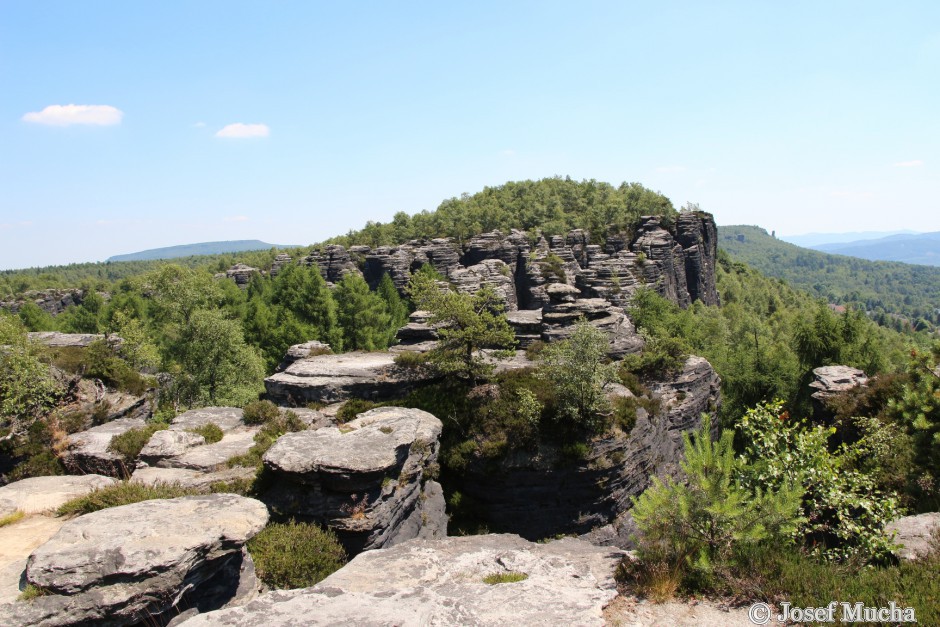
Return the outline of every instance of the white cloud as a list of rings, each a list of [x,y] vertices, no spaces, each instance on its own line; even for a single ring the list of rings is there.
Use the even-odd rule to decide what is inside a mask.
[[[216,137],[225,138],[254,138],[269,137],[270,128],[265,124],[254,124],[234,123],[225,126],[215,134]]]
[[[230,216],[225,218],[224,221],[229,222],[242,222],[249,221],[250,218],[247,216],[240,215],[238,216]]]
[[[894,167],[917,167],[925,165],[922,160],[911,160],[909,161],[905,161],[894,163]]]
[[[54,126],[67,126],[75,124],[96,125],[106,126],[120,124],[124,113],[115,107],[107,105],[81,105],[69,104],[67,105],[50,105],[38,112],[30,112],[23,115],[22,120],[28,122]]]

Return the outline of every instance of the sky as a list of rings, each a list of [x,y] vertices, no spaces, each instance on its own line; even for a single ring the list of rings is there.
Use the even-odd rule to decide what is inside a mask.
[[[693,201],[722,224],[757,224],[784,236],[812,232],[940,230],[940,2],[896,2],[719,2],[342,2],[114,1],[0,0],[0,269],[103,260],[112,255],[200,241],[259,239],[276,244],[307,245],[404,211],[434,210],[442,200],[510,181],[556,176],[642,184],[667,195],[677,207]]]

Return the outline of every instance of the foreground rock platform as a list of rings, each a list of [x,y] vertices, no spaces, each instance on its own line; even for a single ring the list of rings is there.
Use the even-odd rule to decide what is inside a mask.
[[[486,535],[412,541],[387,549],[365,552],[313,588],[268,593],[244,606],[200,615],[182,623],[187,627],[224,625],[250,627],[299,625],[414,626],[423,625],[604,625],[603,608],[617,596],[614,572],[626,553],[568,538],[543,544],[530,543],[515,535]],[[514,583],[487,584],[483,581],[486,576],[511,572],[524,573],[528,578]]]
[[[147,501],[103,510],[72,519],[28,557],[25,582],[48,591],[49,595],[0,606],[5,625],[132,625],[146,620],[159,625],[161,615],[173,609],[187,594],[191,599],[203,585],[216,587],[219,573],[239,572],[244,544],[267,524],[268,513],[264,503],[229,493]]]
[[[35,514],[53,511],[69,500],[82,496],[96,489],[107,487],[117,482],[114,478],[93,474],[77,476],[48,476],[28,478],[0,487],[0,517],[10,514],[18,510],[26,514]]]

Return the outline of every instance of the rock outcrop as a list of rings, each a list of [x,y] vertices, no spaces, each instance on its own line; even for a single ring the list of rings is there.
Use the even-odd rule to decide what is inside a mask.
[[[604,625],[603,608],[617,596],[614,572],[624,556],[623,552],[595,546],[570,538],[538,545],[511,535],[484,535],[408,542],[391,548],[364,553],[312,588],[268,593],[242,607],[201,615],[182,623],[187,627],[226,625],[269,627],[296,625],[422,626],[427,625]],[[486,577],[515,572],[525,579],[510,583],[485,583]]]
[[[862,370],[842,365],[818,367],[813,370],[814,380],[808,386],[816,391],[812,393],[813,414],[816,421],[825,421],[832,418],[832,412],[828,406],[830,401],[836,397],[854,388],[867,385],[868,378]]]
[[[73,347],[84,348],[99,340],[106,340],[115,347],[121,345],[121,338],[114,336],[106,336],[102,334],[94,334],[64,333],[51,331],[49,332],[31,332],[27,334],[30,340],[51,347]]]
[[[236,578],[225,586],[233,594],[237,589],[245,542],[259,532],[268,521],[267,507],[258,501],[228,493],[149,501],[103,510],[75,518],[64,525],[57,534],[29,555],[25,580],[49,593],[28,602],[21,601],[0,607],[6,625],[133,625],[144,621],[160,625],[175,607],[201,604],[207,611],[221,607],[227,599],[208,599],[203,593],[204,587],[216,588],[220,577]]]
[[[653,475],[665,476],[677,474],[684,447],[682,433],[701,427],[701,414],[716,412],[719,401],[719,378],[705,358],[690,357],[679,375],[672,380],[653,385],[651,390],[653,414],[638,404],[635,424],[630,433],[614,432],[591,441],[584,457],[577,460],[566,458],[562,451],[547,446],[535,451],[517,451],[494,464],[481,461],[471,463],[460,478],[455,478],[454,488],[477,503],[490,529],[516,533],[533,540],[564,533],[591,534],[591,541],[628,548],[631,544],[629,529],[624,526],[634,496],[641,494],[649,485]],[[620,393],[630,397],[630,392],[624,388]]]
[[[901,547],[897,554],[903,559],[913,559],[926,555],[932,550],[940,550],[940,536],[935,537],[931,535],[935,533],[940,534],[940,512],[931,512],[918,515],[903,517],[890,523],[886,527],[887,533],[896,532],[895,542]]]
[[[8,310],[16,314],[26,302],[32,302],[44,311],[54,316],[62,312],[70,306],[79,306],[85,301],[85,290],[74,288],[72,289],[52,289],[26,292],[15,300],[0,302],[0,308]],[[99,293],[106,300],[110,295]]]
[[[402,397],[417,385],[428,381],[428,372],[397,366],[394,362],[395,354],[385,352],[352,352],[335,355],[321,355],[295,361],[285,369],[265,379],[265,385],[268,398],[282,406],[303,406],[310,402],[332,403],[353,398],[360,398],[372,400],[385,400]]]
[[[27,478],[0,487],[0,517],[19,511],[28,514],[51,512],[69,500],[82,496],[94,490],[112,485],[116,482],[115,478],[94,474],[77,476],[47,476]]]
[[[260,269],[239,263],[231,267],[223,273],[216,274],[216,278],[226,278],[234,281],[239,288],[246,289],[251,280],[252,276],[260,273]]]
[[[62,459],[64,465],[70,474],[97,474],[126,479],[134,470],[133,465],[126,462],[121,455],[108,449],[113,438],[133,429],[143,429],[147,422],[141,418],[121,418],[69,436],[69,447]]]
[[[342,425],[287,434],[281,437],[264,456],[265,467],[276,477],[272,488],[262,497],[277,510],[316,521],[333,529],[351,554],[391,545],[417,537],[433,537],[445,534],[446,522],[443,493],[432,477],[436,464],[442,423],[432,415],[417,409],[386,407],[365,412],[354,420]]]

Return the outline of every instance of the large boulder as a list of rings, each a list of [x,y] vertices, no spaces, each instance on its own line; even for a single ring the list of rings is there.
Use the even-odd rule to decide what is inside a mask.
[[[263,498],[278,510],[317,521],[335,530],[350,553],[379,548],[417,537],[441,535],[445,524],[443,495],[439,487],[428,474],[434,474],[442,425],[436,417],[422,410],[393,407],[373,409],[343,425],[287,434],[281,437],[264,456],[264,465],[277,479]]]
[[[353,398],[376,400],[385,400],[404,396],[418,384],[428,380],[428,374],[424,370],[399,367],[394,362],[395,354],[386,352],[352,352],[335,355],[321,355],[297,360],[284,370],[265,379],[266,395],[276,403],[288,406],[302,406],[310,402],[332,403]]]
[[[121,455],[108,450],[112,439],[133,429],[143,429],[147,423],[143,418],[122,418],[70,435],[68,449],[62,460],[67,470],[73,474],[97,474],[126,479],[134,470],[133,465],[126,462]]]
[[[940,534],[940,512],[931,512],[918,515],[903,517],[896,520],[887,525],[886,530],[889,534],[894,531],[897,535],[894,541],[901,547],[897,554],[904,559],[912,559],[926,555],[932,550],[940,550],[940,536],[935,536],[931,534]]]
[[[808,386],[814,390],[811,396],[813,405],[814,418],[818,421],[824,421],[832,418],[832,411],[829,406],[831,401],[842,394],[859,386],[866,386],[868,381],[867,375],[862,370],[844,365],[834,365],[815,368],[813,372],[814,379]]]
[[[484,535],[409,542],[391,548],[364,553],[312,588],[268,593],[244,606],[201,615],[182,623],[187,627],[226,625],[248,627],[302,625],[410,626],[433,625],[604,625],[603,609],[618,595],[614,574],[625,553],[595,546],[572,538],[541,544],[530,543],[514,535]],[[523,580],[510,583],[485,583],[487,577],[511,572],[525,575]]]
[[[28,478],[0,487],[0,518],[18,510],[26,514],[34,514],[54,511],[65,502],[101,488],[107,487],[117,482],[114,478],[101,475],[90,474],[78,476],[49,476]]]
[[[50,593],[28,602],[17,602],[0,608],[6,625],[132,625],[146,620],[156,624],[184,600],[196,604],[200,602],[200,588],[205,584],[218,585],[217,575],[224,572],[240,572],[243,545],[264,527],[268,520],[267,508],[259,501],[231,494],[216,494],[149,501],[103,510],[75,518],[64,525],[57,534],[30,555],[26,570],[26,581]]]

